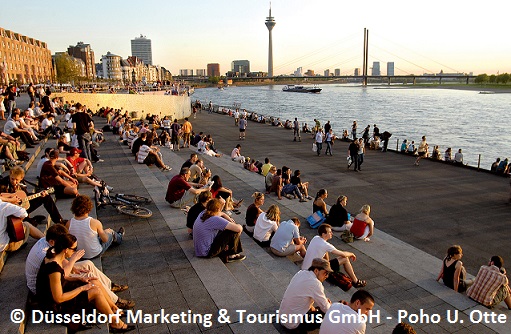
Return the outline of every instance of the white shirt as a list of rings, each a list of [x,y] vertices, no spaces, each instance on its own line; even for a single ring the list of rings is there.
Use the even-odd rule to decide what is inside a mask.
[[[37,275],[39,271],[41,265],[46,255],[47,250],[49,249],[50,245],[45,238],[40,238],[34,245],[31,249],[28,256],[26,260],[25,273],[27,284],[27,286],[32,293],[36,294],[36,285]]]
[[[315,236],[311,241],[307,249],[306,255],[303,261],[302,266],[302,270],[308,270],[312,264],[313,258],[323,258],[326,253],[336,250],[336,249],[333,245],[329,243],[319,236]]]
[[[82,220],[77,220],[73,217],[70,221],[69,233],[74,235],[77,239],[77,245],[78,249],[83,249],[85,252],[83,258],[90,259],[100,254],[103,249],[97,231],[93,231],[90,226],[91,217],[88,217]]]
[[[240,156],[240,154],[239,149],[235,147],[232,151],[231,154],[231,159],[235,159],[235,158]]]
[[[45,118],[41,123],[41,130],[45,130],[45,129],[53,124],[53,121],[47,118]]]
[[[323,133],[320,131],[318,131],[315,136],[315,141],[318,143],[322,143],[323,141]]]
[[[4,132],[9,135],[13,135],[11,134],[13,133],[15,128],[17,128],[15,121],[10,118],[9,118],[4,125]]]
[[[288,220],[280,223],[278,229],[272,238],[270,246],[276,250],[281,251],[286,250],[292,242],[293,238],[299,238],[300,236],[298,227],[292,220]]]
[[[457,152],[456,154],[455,152],[454,160],[459,163],[462,163],[463,161],[463,154],[459,152]]]
[[[277,222],[271,220],[266,217],[266,213],[262,212],[258,217],[255,225],[253,237],[257,240],[261,242],[267,241],[271,238],[271,233],[277,230],[278,228]]]
[[[358,312],[354,311],[350,306],[339,303],[333,303],[328,311],[324,316],[323,321],[321,325],[319,334],[364,334],[366,327],[366,323],[361,321],[358,316]],[[349,315],[349,317],[345,317],[346,321],[342,322],[343,315]],[[346,320],[350,319],[351,321]]]
[[[9,203],[0,201],[0,251],[4,251],[7,246],[10,242],[8,234],[6,230],[7,226],[7,216],[13,215],[16,217],[24,218],[28,216],[26,210],[20,206]]]
[[[151,150],[151,148],[150,147],[146,145],[142,145],[139,149],[138,153],[137,154],[137,162],[142,164],[147,156]]]
[[[325,296],[323,284],[319,281],[313,271],[301,270],[293,276],[285,292],[279,308],[279,312],[281,316],[286,315],[305,315],[309,310],[311,306],[315,303],[325,314],[331,306],[331,304]],[[288,329],[293,329],[298,327],[300,323],[290,323],[281,321],[281,324]]]

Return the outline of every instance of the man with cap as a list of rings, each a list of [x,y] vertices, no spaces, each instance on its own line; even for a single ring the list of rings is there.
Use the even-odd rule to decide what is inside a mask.
[[[306,270],[301,270],[295,274],[288,286],[284,294],[279,310],[281,318],[281,324],[288,329],[295,330],[298,332],[304,332],[316,329],[320,327],[323,316],[331,306],[331,301],[325,295],[323,284],[331,272],[333,272],[328,261],[321,258],[314,258],[310,267]]]

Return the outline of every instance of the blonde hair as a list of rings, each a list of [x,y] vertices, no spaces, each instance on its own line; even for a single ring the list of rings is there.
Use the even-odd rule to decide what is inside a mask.
[[[270,220],[278,222],[280,221],[280,210],[278,206],[279,205],[274,204],[269,207],[266,213],[266,217]]]
[[[360,210],[361,213],[365,213],[366,215],[370,215],[369,214],[371,210],[370,206],[367,204],[366,204],[362,206]]]
[[[254,192],[252,196],[255,200],[260,200],[258,199],[264,198],[264,194],[261,192]]]

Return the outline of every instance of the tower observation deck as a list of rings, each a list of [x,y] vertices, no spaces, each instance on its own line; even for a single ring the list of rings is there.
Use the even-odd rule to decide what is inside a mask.
[[[271,14],[271,6],[270,4],[269,15],[266,19],[265,24],[269,32],[269,39],[268,60],[268,77],[273,77],[273,61],[272,40],[272,30],[276,23],[274,19]]]

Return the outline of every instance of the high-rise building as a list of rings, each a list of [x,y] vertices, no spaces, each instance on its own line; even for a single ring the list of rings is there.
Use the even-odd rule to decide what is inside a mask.
[[[113,54],[108,51],[107,54],[102,56],[102,67],[103,77],[106,79],[122,80],[121,57],[117,55]]]
[[[210,77],[216,77],[220,76],[220,65],[217,63],[209,63],[211,64],[207,64],[207,76]]]
[[[196,76],[203,77],[207,76],[206,75],[206,69],[196,69]]]
[[[294,76],[297,77],[302,77],[303,75],[303,69],[302,67],[298,67],[296,71],[294,71]]]
[[[331,70],[327,69],[325,70],[324,71],[324,76],[326,77],[330,76],[330,71]]]
[[[387,76],[392,76],[396,75],[394,73],[394,62],[387,62]]]
[[[45,83],[52,80],[54,75],[53,70],[51,53],[46,43],[11,31],[0,28],[0,84],[8,84],[12,81],[17,81],[21,84],[30,83]]]
[[[336,76],[340,76],[341,74],[341,70],[339,69],[335,69],[334,72],[335,77]]]
[[[180,69],[180,76],[193,76],[194,74],[194,73],[193,69]]]
[[[361,76],[362,73],[360,68],[355,68],[354,71],[354,76]]]
[[[238,72],[240,77],[247,77],[250,72],[250,62],[247,60],[233,60],[231,64],[231,71],[235,73]]]
[[[374,76],[379,76],[381,75],[380,68],[380,62],[373,62],[373,65],[371,75]]]
[[[85,44],[81,41],[75,46],[69,46],[67,52],[72,57],[80,59],[84,62],[85,66],[85,77],[90,78],[95,78],[96,76],[94,52],[91,48],[90,44]]]
[[[268,77],[273,77],[273,61],[272,40],[272,30],[276,23],[274,19],[271,14],[271,5],[269,11],[269,15],[266,19],[265,24],[269,32],[269,39],[268,60]]]
[[[151,40],[142,35],[139,37],[135,37],[135,39],[131,40],[131,49],[132,55],[137,57],[143,60],[144,64],[149,65],[153,65],[152,59],[152,55]]]

